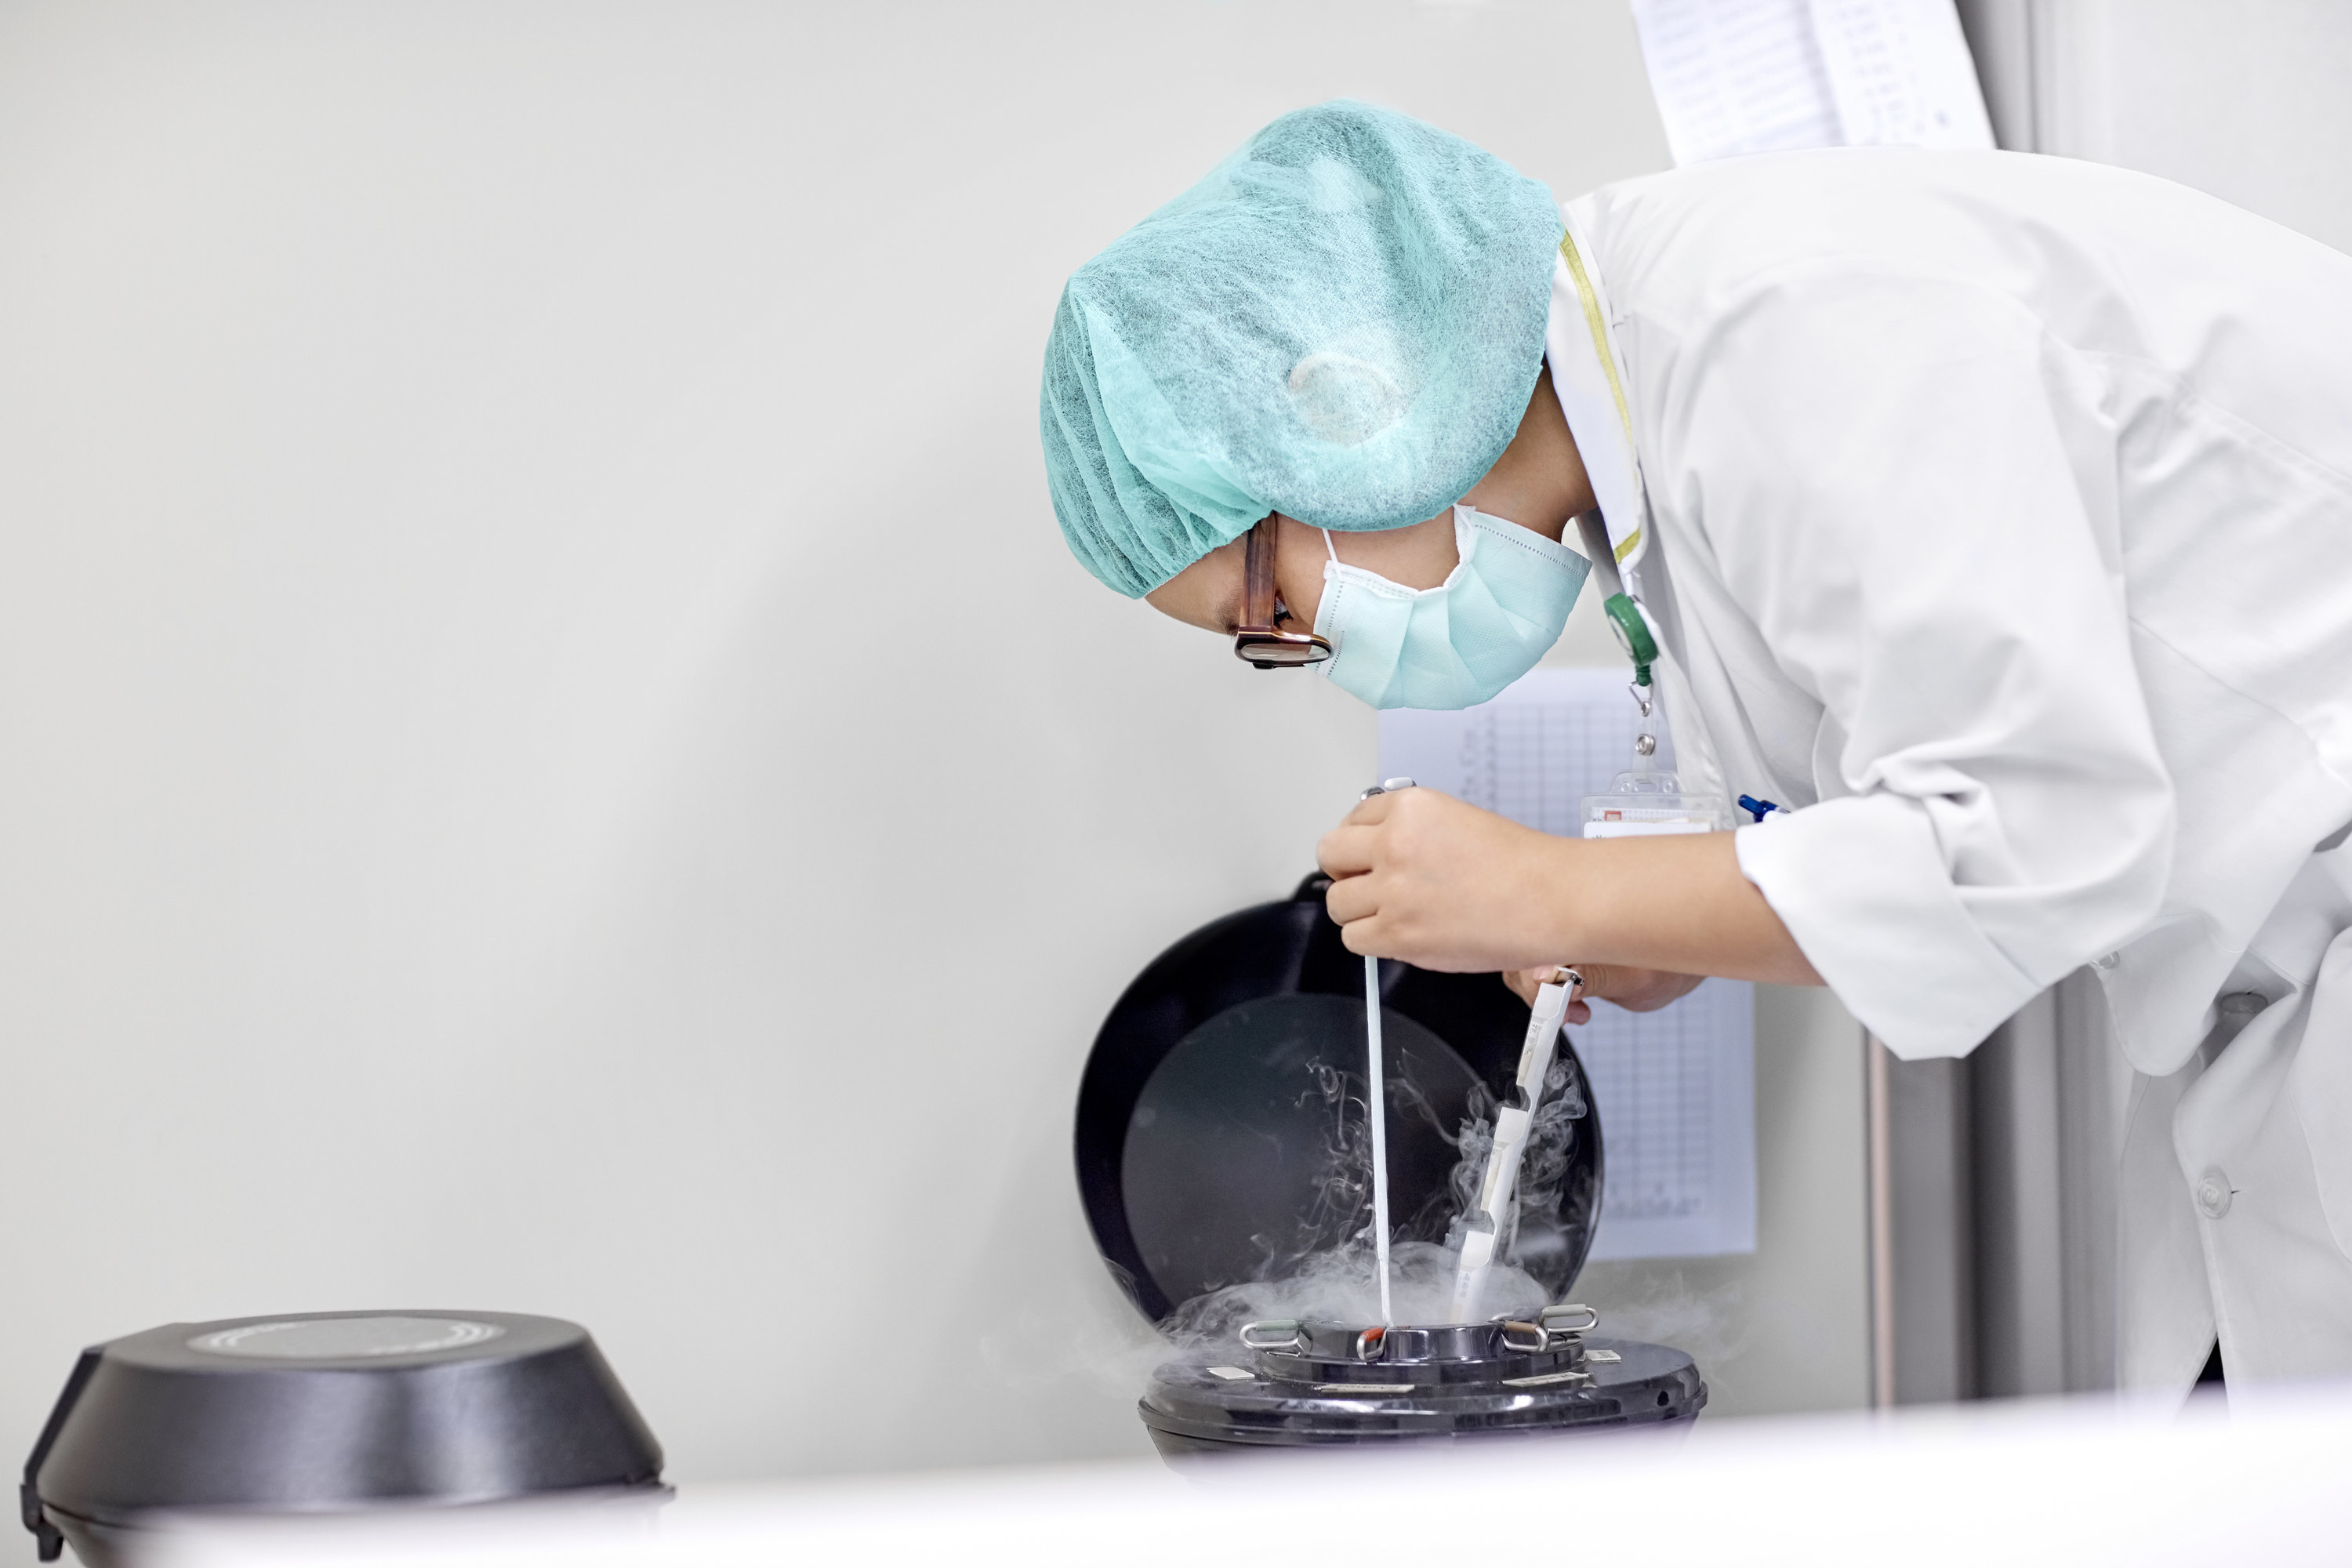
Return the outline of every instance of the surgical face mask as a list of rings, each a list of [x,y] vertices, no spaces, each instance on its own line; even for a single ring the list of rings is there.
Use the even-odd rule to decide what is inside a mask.
[[[1557,640],[1591,566],[1578,552],[1510,522],[1457,505],[1454,512],[1459,562],[1442,585],[1426,591],[1406,588],[1369,571],[1339,562],[1326,532],[1330,552],[1315,630],[1335,647],[1334,656],[1320,666],[1327,677],[1375,708],[1463,709],[1489,700],[1532,668]]]

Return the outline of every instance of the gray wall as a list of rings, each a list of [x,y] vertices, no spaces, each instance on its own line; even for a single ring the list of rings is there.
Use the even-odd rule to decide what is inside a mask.
[[[1066,272],[1283,109],[1352,92],[1440,121],[1568,193],[1666,163],[1627,15],[1618,0],[1029,5],[14,4],[0,8],[0,1191],[11,1221],[0,1321],[0,1445],[27,1442],[79,1344],[164,1321],[365,1304],[496,1306],[589,1321],[688,1478],[1134,1451],[1138,1328],[1091,1253],[1068,1178],[1067,1117],[1082,1053],[1111,998],[1151,953],[1198,921],[1287,889],[1375,763],[1371,716],[1319,681],[1263,677],[1087,579],[1052,529],[1034,447],[1034,385],[1045,325]],[[1763,1048],[1767,1121],[1765,1260],[1727,1264],[1759,1329],[1725,1351],[1724,1408],[1823,1402],[1769,1369],[1823,1331],[1804,1303],[1859,1296],[1859,1263],[1809,1216],[1854,1195],[1851,1029],[1822,998],[1767,996]],[[1688,1280],[1625,1265],[1594,1289],[1655,1306]]]
[[[1697,1358],[1710,1386],[1709,1412],[1714,1417],[1860,1407],[1872,1399],[1863,1031],[1827,990],[1759,985],[1756,1007],[1756,1068],[1759,1181],[1758,1247],[1752,1254],[1705,1258],[1601,1262],[1587,1268],[1577,1293],[1605,1308],[1608,1330],[1679,1345]]]
[[[2352,105],[2343,86],[2352,75],[2352,10],[2338,0],[2263,0],[2259,4],[2216,5],[2210,0],[1958,0],[2001,145],[2125,165],[2195,186],[2345,250],[2352,248]]]

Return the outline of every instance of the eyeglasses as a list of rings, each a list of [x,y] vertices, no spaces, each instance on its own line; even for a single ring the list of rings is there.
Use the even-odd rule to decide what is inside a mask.
[[[1272,514],[1255,524],[1245,538],[1244,620],[1234,632],[1234,655],[1260,669],[1309,666],[1331,658],[1334,651],[1328,641],[1311,633],[1286,632],[1278,629],[1279,599],[1275,579],[1276,522]]]

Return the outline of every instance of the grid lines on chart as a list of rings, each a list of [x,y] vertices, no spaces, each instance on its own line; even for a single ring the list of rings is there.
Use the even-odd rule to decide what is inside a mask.
[[[1604,1216],[1612,1219],[1689,1218],[1706,1215],[1713,1185],[1713,1087],[1710,1046],[1717,999],[1707,985],[1657,1013],[1636,1014],[1596,1006],[1591,1023],[1570,1033],[1585,1063],[1603,1129],[1607,1130]]]
[[[1640,727],[1638,710],[1629,695],[1622,704],[1496,703],[1469,711],[1463,728],[1460,756],[1461,799],[1556,836],[1580,832],[1582,797],[1609,791],[1618,773],[1642,766],[1672,767],[1671,752],[1664,751],[1649,764],[1637,761],[1633,743]]]

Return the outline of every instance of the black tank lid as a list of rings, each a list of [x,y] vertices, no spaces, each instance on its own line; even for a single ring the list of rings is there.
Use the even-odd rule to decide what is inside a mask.
[[[1163,952],[1129,985],[1100,1028],[1082,1077],[1075,1126],[1077,1182],[1094,1238],[1115,1279],[1144,1315],[1157,1322],[1187,1300],[1220,1286],[1286,1273],[1283,1261],[1328,1246],[1363,1223],[1344,1200],[1332,1205],[1333,1108],[1324,1095],[1336,1081],[1361,1106],[1364,969],[1323,907],[1328,879],[1310,875],[1288,899],[1244,910],[1195,930]],[[1528,1022],[1528,1008],[1493,974],[1443,973],[1388,961],[1381,966],[1391,1215],[1400,1238],[1443,1242],[1453,1205],[1446,1184],[1458,1155],[1452,1142],[1475,1084],[1497,1095],[1510,1085]],[[1601,1119],[1583,1115],[1548,1212],[1525,1215],[1514,1259],[1557,1298],[1580,1273],[1598,1221],[1603,1166]],[[1560,1057],[1582,1095],[1582,1065],[1564,1040]]]
[[[310,1313],[165,1325],[84,1351],[27,1463],[22,1494],[25,1524],[39,1538],[42,1561],[54,1560],[68,1537],[85,1559],[105,1557],[104,1537],[156,1510],[215,1509],[314,1512],[385,1505],[478,1503],[593,1489],[659,1489],[662,1451],[585,1329],[562,1320],[499,1312],[402,1310]]]

